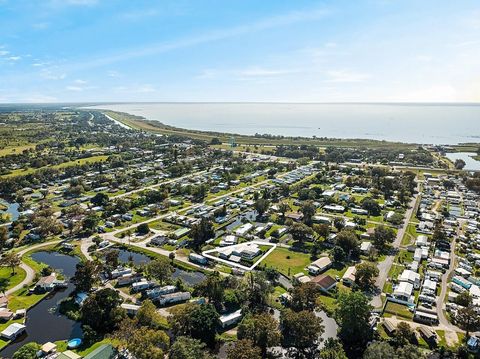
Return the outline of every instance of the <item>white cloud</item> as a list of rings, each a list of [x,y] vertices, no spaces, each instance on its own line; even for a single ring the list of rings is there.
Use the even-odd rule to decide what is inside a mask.
[[[40,72],[40,76],[45,79],[50,80],[61,80],[66,78],[66,73],[62,72],[55,72],[53,68],[48,68],[50,69],[44,69]]]
[[[52,96],[37,94],[32,94],[32,95],[25,97],[20,98],[20,102],[33,103],[50,103],[58,101],[58,98]]]
[[[8,60],[13,61],[17,61],[21,59],[21,57],[19,56],[12,56],[8,57]]]
[[[66,86],[66,90],[70,91],[79,92],[84,91],[84,88],[80,86],[69,85],[71,86]]]
[[[349,83],[363,82],[371,77],[369,74],[349,71],[350,70],[332,70],[326,72],[327,78],[326,82]]]

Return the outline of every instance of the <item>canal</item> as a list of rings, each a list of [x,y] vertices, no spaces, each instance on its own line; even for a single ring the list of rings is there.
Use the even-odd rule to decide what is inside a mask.
[[[5,206],[7,208],[4,210],[0,210],[0,213],[5,214],[3,213],[9,214],[10,218],[10,221],[14,221],[18,219],[19,215],[20,215],[19,210],[20,205],[17,203],[10,203],[2,199],[0,199],[0,204]]]
[[[80,323],[69,319],[59,313],[58,305],[61,300],[69,296],[74,289],[74,285],[69,282],[67,287],[56,291],[50,294],[42,300],[34,307],[27,311],[26,329],[26,333],[15,341],[3,349],[0,353],[1,357],[11,357],[17,349],[30,342],[35,342],[43,344],[49,341],[53,341],[65,340],[77,337],[82,337],[82,332]],[[35,261],[44,263],[54,268],[57,273],[62,273],[66,278],[70,278],[74,276],[76,267],[80,260],[76,257],[66,255],[55,252],[49,252],[41,251],[30,255]]]
[[[172,277],[174,279],[181,278],[188,286],[194,286],[202,281],[207,277],[202,272],[194,271],[188,271],[177,268],[176,267]],[[132,262],[136,265],[145,264],[151,261],[150,257],[144,254],[124,249],[119,249],[119,258],[120,262],[125,263]]]

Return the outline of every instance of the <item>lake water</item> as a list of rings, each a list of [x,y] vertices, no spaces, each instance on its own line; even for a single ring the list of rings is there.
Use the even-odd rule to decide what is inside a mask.
[[[175,270],[171,277],[174,279],[181,278],[184,282],[191,286],[193,286],[203,281],[206,277],[204,273],[193,271],[186,271],[175,267]],[[119,249],[119,260],[124,263],[128,263],[132,259],[133,263],[137,265],[142,264],[146,264],[152,260],[147,255],[123,249]]]
[[[70,282],[66,288],[56,291],[46,297],[27,312],[26,331],[26,335],[19,337],[16,341],[9,345],[0,353],[1,357],[11,357],[16,350],[25,344],[32,342],[36,342],[42,345],[49,341],[65,340],[78,337],[82,337],[82,332],[80,323],[69,319],[59,313],[58,305],[61,300],[69,296],[74,289],[74,285]],[[54,252],[36,252],[30,256],[36,261],[47,264],[59,272],[63,273],[68,278],[73,277],[77,263],[79,263],[79,259],[76,257],[65,255]]]
[[[7,209],[4,211],[0,211],[2,213],[8,213],[10,216],[10,220],[13,221],[17,220],[19,216],[20,215],[19,210],[20,205],[17,203],[10,203],[4,200],[0,199],[0,203],[3,205],[7,206]]]
[[[472,104],[338,104],[238,103],[125,103],[99,105],[94,107],[130,113],[177,127],[198,130],[213,131],[252,135],[256,133],[292,136],[342,138],[355,138],[374,139],[412,143],[439,144],[454,144],[468,142],[480,142],[480,105]]]
[[[464,169],[466,170],[475,171],[480,171],[480,162],[471,157],[477,155],[476,153],[462,152],[456,152],[454,153],[446,153],[446,157],[452,161],[453,162],[455,162],[455,160],[460,159],[464,160],[466,164]]]

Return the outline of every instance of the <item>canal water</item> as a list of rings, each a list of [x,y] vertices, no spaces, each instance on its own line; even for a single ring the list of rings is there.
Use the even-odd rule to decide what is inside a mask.
[[[0,211],[0,213],[6,213],[10,215],[10,220],[13,221],[17,220],[19,216],[20,215],[19,210],[20,205],[17,203],[10,203],[2,199],[0,199],[0,204],[1,204],[7,207],[6,210],[2,211]]]
[[[464,160],[466,164],[464,169],[470,171],[480,171],[480,161],[475,160],[473,157],[477,155],[476,153],[464,152],[455,152],[453,153],[446,153],[446,157],[452,161],[453,162],[455,162],[455,160],[460,159]]]
[[[186,271],[175,267],[175,271],[172,275],[172,278],[175,279],[179,278],[183,280],[187,285],[194,286],[202,281],[207,277],[202,272],[192,271]],[[145,264],[151,261],[151,258],[144,254],[131,251],[123,249],[119,249],[119,258],[120,262],[124,263],[128,263],[131,259],[135,265]]]
[[[36,342],[42,345],[49,341],[53,341],[65,340],[78,337],[82,337],[82,332],[80,323],[69,319],[59,313],[58,305],[61,300],[69,296],[74,289],[74,285],[69,282],[67,288],[56,291],[45,298],[27,312],[26,333],[0,352],[1,357],[11,358],[15,351],[24,345],[30,342]],[[76,257],[66,255],[55,252],[49,252],[41,251],[31,255],[33,260],[47,264],[68,278],[74,277],[75,269],[80,260]]]

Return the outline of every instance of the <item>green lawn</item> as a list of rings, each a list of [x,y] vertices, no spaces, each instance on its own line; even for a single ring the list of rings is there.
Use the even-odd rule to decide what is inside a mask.
[[[6,279],[8,280],[8,284],[6,288],[6,290],[7,290],[19,284],[26,277],[26,273],[22,268],[18,267],[15,269],[15,273],[13,276],[12,273],[11,268],[7,267],[0,267],[0,278],[2,279]]]
[[[19,309],[25,309],[29,308],[45,297],[47,293],[41,294],[29,294],[28,288],[23,288],[10,296],[9,299],[8,307],[11,311],[15,311]]]
[[[90,163],[101,162],[105,161],[109,157],[105,155],[100,155],[98,156],[94,156],[80,159],[66,162],[56,165],[37,168],[33,168],[19,169],[11,171],[11,173],[5,175],[1,175],[0,178],[4,178],[20,176],[24,176],[35,172],[39,170],[39,169],[48,168],[61,169],[69,167],[77,166]]]
[[[408,319],[410,320],[413,319],[413,313],[409,311],[408,307],[404,305],[398,304],[399,303],[388,302],[386,306],[385,307],[385,314],[389,314]]]
[[[286,248],[277,248],[266,257],[262,263],[277,270],[283,274],[287,276],[291,276],[297,273],[302,272],[306,269],[303,269],[308,266],[311,262],[309,255],[304,253],[292,251]]]

